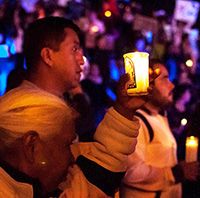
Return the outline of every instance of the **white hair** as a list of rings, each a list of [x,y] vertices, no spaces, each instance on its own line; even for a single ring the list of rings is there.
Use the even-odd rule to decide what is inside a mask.
[[[53,136],[61,130],[65,124],[73,124],[76,114],[74,110],[70,107],[63,101],[57,97],[50,94],[49,93],[36,90],[19,89],[15,89],[9,92],[4,96],[0,100],[0,135],[1,141],[8,144],[18,137],[20,137],[24,134],[29,131],[37,131],[41,138],[48,138]]]

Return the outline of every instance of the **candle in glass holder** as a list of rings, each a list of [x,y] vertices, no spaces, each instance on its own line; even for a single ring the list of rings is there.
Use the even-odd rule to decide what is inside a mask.
[[[193,136],[189,136],[191,137],[187,137],[186,140],[186,159],[185,157],[186,162],[190,162],[197,161],[198,153],[198,138]]]
[[[130,74],[130,79],[127,90],[127,94],[131,96],[132,95],[144,95],[148,94],[149,80],[149,54],[145,52],[131,52],[123,55],[124,58],[125,72]]]

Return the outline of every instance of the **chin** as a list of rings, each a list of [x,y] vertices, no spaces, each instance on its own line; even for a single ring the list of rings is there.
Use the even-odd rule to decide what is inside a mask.
[[[69,82],[69,81],[65,84],[68,84],[68,88],[71,89],[78,87],[80,85],[79,82],[73,81]]]
[[[165,108],[168,108],[172,106],[173,105],[173,101],[169,101],[165,104]]]
[[[73,83],[72,88],[75,88],[81,85],[78,83],[75,84],[74,85]]]

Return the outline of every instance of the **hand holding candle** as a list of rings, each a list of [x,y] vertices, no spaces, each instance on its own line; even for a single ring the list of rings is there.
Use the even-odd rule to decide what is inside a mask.
[[[197,158],[198,154],[198,138],[193,136],[189,136],[191,137],[187,137],[185,147],[186,145],[186,154],[185,161],[181,161],[172,169],[176,182],[182,182],[186,180],[193,181],[197,181],[200,175],[199,169],[200,171],[200,165]],[[183,173],[181,174],[180,174],[181,171]],[[179,173],[178,175],[177,172],[179,172]],[[177,171],[178,170],[180,171]]]
[[[127,84],[129,84],[131,79],[129,74],[127,73],[121,76],[117,86],[117,97],[116,101],[114,105],[115,110],[116,110],[122,115],[128,119],[132,120],[136,110],[140,108],[146,103],[148,99],[148,95],[147,94],[152,92],[154,85],[154,80],[159,76],[160,72],[158,72],[156,68],[151,68],[151,72],[150,74],[148,70],[147,74],[149,75],[150,82],[149,80],[149,86],[146,94],[134,94],[132,95],[128,94],[127,89]]]
[[[127,94],[131,96],[136,95],[146,95],[148,94],[149,80],[149,54],[145,52],[130,52],[132,53],[127,53],[122,56],[124,57],[125,71],[127,73],[129,73],[130,77],[130,82],[128,86],[127,93]]]
[[[190,162],[197,161],[198,151],[198,138],[193,136],[189,136],[191,137],[187,137],[186,142],[186,162]]]

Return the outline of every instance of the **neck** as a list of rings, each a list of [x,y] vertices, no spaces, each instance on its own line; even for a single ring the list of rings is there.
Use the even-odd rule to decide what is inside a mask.
[[[27,80],[28,80],[34,84],[41,89],[46,91],[47,92],[48,92],[59,97],[59,98],[63,98],[63,93],[65,92],[63,87],[59,85],[59,82],[58,82],[52,77],[48,74],[44,76],[45,75],[39,74],[40,75],[35,74],[31,74],[28,78]]]
[[[152,115],[153,114],[158,114],[161,109],[160,107],[156,106],[151,103],[147,102],[149,103],[146,103],[144,107],[150,111]]]

